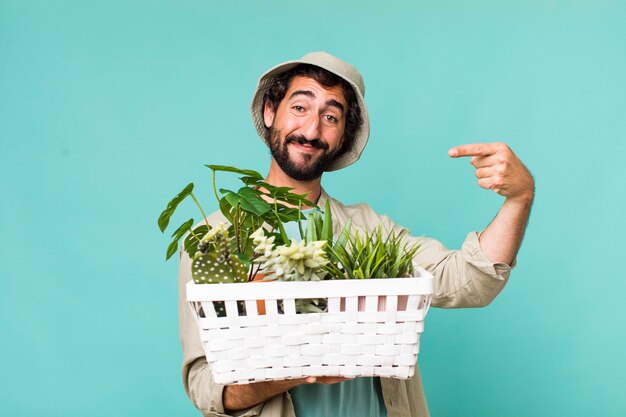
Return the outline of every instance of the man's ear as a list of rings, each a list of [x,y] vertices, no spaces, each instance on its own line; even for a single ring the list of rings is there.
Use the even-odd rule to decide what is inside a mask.
[[[263,113],[265,127],[269,129],[272,125],[274,120],[275,114],[275,112],[270,102],[265,102],[264,109],[264,115]]]

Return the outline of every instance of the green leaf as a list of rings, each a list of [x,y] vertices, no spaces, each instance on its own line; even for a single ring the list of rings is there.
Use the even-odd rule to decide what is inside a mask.
[[[177,252],[178,248],[178,239],[175,239],[175,240],[171,242],[167,249],[166,256],[166,260],[168,260],[170,258]]]
[[[305,241],[308,243],[318,240],[317,225],[315,221],[315,217],[317,213],[313,212],[312,211],[309,215],[307,220],[306,237]]]
[[[232,213],[234,208],[230,203],[225,197],[222,197],[219,202],[219,206],[222,213],[231,224],[233,220],[232,217]]]
[[[200,240],[209,230],[206,224],[202,224],[191,230],[194,232],[187,235],[187,236],[184,241],[186,247],[192,240],[196,240],[196,235]]]
[[[317,207],[317,205],[304,197],[309,194],[301,195],[290,193],[283,195],[277,197],[277,200],[289,204],[296,206],[300,206]]]
[[[202,239],[208,232],[208,227],[203,224],[193,229],[193,233],[188,234],[183,243],[184,250],[188,253],[189,257],[193,259],[194,256],[197,251],[197,247],[199,243],[199,239]]]
[[[171,217],[180,203],[187,197],[192,193],[194,187],[194,183],[189,183],[186,187],[169,202],[165,210],[161,214],[158,219],[158,225],[161,231],[164,232],[168,225]]]
[[[236,253],[237,258],[243,262],[247,270],[247,268],[249,268],[251,262],[250,258],[251,257],[244,253]]]
[[[352,224],[352,220],[350,217],[347,222],[345,224],[336,243],[337,245],[341,247],[345,247],[346,244],[350,238],[350,231]]]
[[[263,179],[262,175],[256,171],[252,170],[241,169],[234,167],[230,166],[216,165],[204,165],[214,171],[218,171],[231,172],[241,174],[248,177],[252,177],[261,180]]]
[[[219,192],[224,195],[229,194],[237,194],[236,192],[228,189],[223,188],[219,188]]]
[[[279,230],[282,243],[282,244],[286,245],[290,245],[291,242],[286,232],[282,223],[283,222],[278,222],[277,225]]]
[[[278,207],[278,218],[281,222],[286,223],[292,221],[298,221],[299,215],[299,208],[293,208],[280,205]],[[272,212],[267,214],[273,214],[273,210]],[[275,219],[275,215],[271,217]]]
[[[232,191],[228,190],[220,190],[220,192],[224,193],[224,197],[229,204],[232,208],[236,208],[241,202],[241,197],[236,193]]]
[[[330,205],[330,201],[327,199],[325,202],[324,214],[323,223],[321,234],[321,240],[327,241],[331,246],[333,238],[333,226],[331,209]]]
[[[190,230],[194,222],[194,218],[190,218],[190,219],[181,225],[171,236],[177,240],[178,240],[186,233]]]
[[[241,197],[240,202],[242,209],[246,211],[250,212],[258,216],[261,216],[266,213],[272,210],[271,205],[260,197],[261,192],[247,187],[242,187],[237,194]]]
[[[297,206],[303,206],[316,207],[316,204],[306,199],[309,193],[301,194],[297,194],[290,192],[295,188],[289,187],[277,187],[272,185],[265,182],[259,182],[257,186],[266,190],[268,192],[262,193],[268,196],[281,202],[286,203]]]
[[[382,257],[378,259],[377,259],[375,264],[372,269],[372,272],[373,276],[386,277],[392,276],[394,275],[386,274],[379,274],[379,272],[378,271],[383,269],[384,264],[387,260],[383,257]],[[381,276],[383,275],[388,275],[386,276]]]
[[[166,261],[176,252],[179,245],[179,241],[184,234],[188,232],[193,224],[194,221],[193,218],[187,221],[180,226],[172,235],[173,240],[168,247],[166,254]]]
[[[265,183],[256,177],[246,176],[242,177],[240,177],[240,179],[246,186],[251,187],[260,187]]]
[[[270,184],[266,182],[260,181],[262,182],[258,182],[258,186],[267,190],[267,194],[271,196],[271,197],[275,197],[285,195],[290,193],[290,191],[296,189],[292,187],[278,187]]]
[[[261,198],[262,192],[256,189],[249,187],[242,187],[238,190],[238,195],[239,193],[242,197],[249,198],[247,197],[254,198]]]
[[[244,212],[241,216],[243,220],[241,222],[243,229],[251,230],[253,233],[259,227],[255,227],[255,225],[254,216],[248,215]]]
[[[321,234],[323,227],[323,218],[322,214],[318,211],[314,211],[315,215],[313,219],[315,223],[316,227],[316,236],[317,240],[321,240]]]

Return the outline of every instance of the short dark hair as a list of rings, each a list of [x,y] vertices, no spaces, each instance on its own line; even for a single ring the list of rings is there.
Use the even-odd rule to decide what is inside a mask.
[[[267,102],[275,112],[290,87],[294,77],[301,76],[312,78],[326,88],[331,88],[337,86],[341,86],[348,106],[346,113],[346,119],[343,144],[336,156],[341,155],[351,148],[356,133],[362,123],[361,109],[358,104],[357,96],[352,86],[346,81],[340,77],[322,68],[308,64],[300,64],[295,67],[277,76],[266,91],[263,98],[263,109]],[[266,127],[266,135],[265,139],[269,144],[269,128]]]

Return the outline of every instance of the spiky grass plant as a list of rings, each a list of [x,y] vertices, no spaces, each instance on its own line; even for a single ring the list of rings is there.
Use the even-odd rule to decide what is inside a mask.
[[[331,279],[355,279],[408,277],[413,274],[413,259],[420,245],[405,242],[407,232],[404,230],[398,234],[393,230],[385,234],[381,224],[371,232],[367,230],[361,233],[357,230],[354,234],[350,233],[350,222],[344,228],[337,242],[327,247],[327,251],[330,262],[325,267]]]

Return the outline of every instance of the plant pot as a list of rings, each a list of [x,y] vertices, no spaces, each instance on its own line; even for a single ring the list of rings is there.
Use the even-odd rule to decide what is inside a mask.
[[[264,315],[266,314],[266,310],[265,301],[263,300],[257,300],[256,302],[258,315]],[[273,282],[271,281],[265,280],[265,274],[259,273],[257,273],[251,283],[264,283]]]

